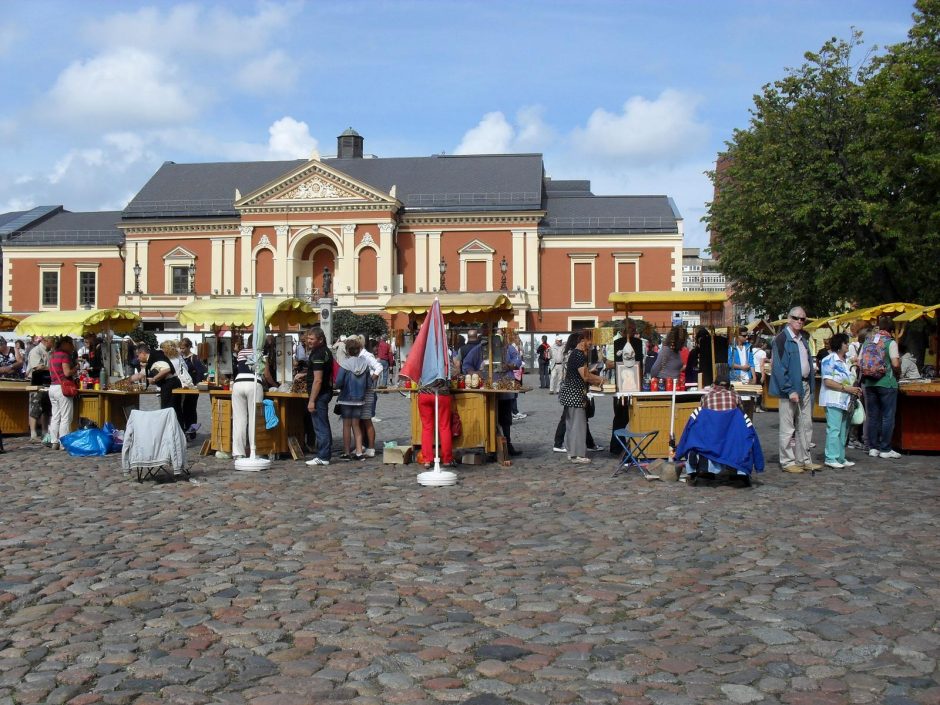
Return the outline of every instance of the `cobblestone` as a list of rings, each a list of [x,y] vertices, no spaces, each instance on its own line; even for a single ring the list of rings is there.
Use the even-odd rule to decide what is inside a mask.
[[[940,703],[940,639],[936,606],[940,593],[940,547],[935,514],[940,486],[940,463],[935,456],[907,456],[892,462],[857,456],[854,470],[788,476],[775,465],[776,414],[754,418],[770,463],[750,490],[645,482],[633,474],[611,478],[616,461],[606,453],[593,454],[591,466],[571,466],[549,446],[558,411],[556,398],[537,390],[519,399],[529,417],[513,426],[513,442],[524,454],[510,466],[459,466],[457,487],[426,489],[415,484],[416,467],[338,461],[317,471],[291,460],[276,460],[266,473],[239,474],[228,461],[196,456],[202,437],[190,447],[194,483],[139,484],[121,474],[118,458],[70,458],[19,438],[7,438],[0,518],[0,703],[288,705],[315,702],[499,705],[749,703],[775,704]],[[378,439],[407,443],[408,408],[397,394],[381,397]],[[598,442],[606,440],[611,402],[602,400],[591,423]],[[821,445],[825,428],[816,423],[814,440]]]

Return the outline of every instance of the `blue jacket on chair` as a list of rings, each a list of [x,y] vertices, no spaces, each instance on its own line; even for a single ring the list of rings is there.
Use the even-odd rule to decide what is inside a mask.
[[[718,464],[728,466],[750,475],[752,471],[764,472],[764,458],[758,437],[748,417],[739,409],[720,411],[709,409],[696,409],[692,414],[685,428],[676,451],[676,459],[685,458],[692,450]]]

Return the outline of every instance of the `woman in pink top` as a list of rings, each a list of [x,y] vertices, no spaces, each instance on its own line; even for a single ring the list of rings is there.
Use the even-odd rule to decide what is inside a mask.
[[[71,338],[63,337],[58,340],[55,350],[50,359],[49,365],[51,381],[49,392],[52,414],[49,428],[50,446],[54,449],[60,449],[59,437],[69,434],[73,413],[73,397],[67,397],[63,394],[61,385],[63,380],[73,376],[74,370],[72,359],[74,344]]]

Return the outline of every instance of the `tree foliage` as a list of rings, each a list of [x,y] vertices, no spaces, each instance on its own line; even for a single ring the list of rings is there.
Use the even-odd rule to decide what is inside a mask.
[[[755,96],[749,128],[734,131],[722,168],[710,173],[718,193],[705,218],[713,234],[713,248],[722,271],[733,284],[736,299],[767,315],[778,316],[797,303],[816,315],[843,309],[847,305],[870,305],[898,300],[932,303],[940,301],[938,213],[938,155],[940,48],[938,37],[940,0],[919,0],[914,25],[906,42],[892,47],[882,56],[857,58],[863,40],[857,31],[850,41],[831,39],[818,52],[805,54],[805,63]]]
[[[384,318],[378,314],[357,314],[348,310],[335,310],[333,316],[333,334],[334,340],[341,335],[364,335],[368,338],[375,338],[388,333],[388,327]]]

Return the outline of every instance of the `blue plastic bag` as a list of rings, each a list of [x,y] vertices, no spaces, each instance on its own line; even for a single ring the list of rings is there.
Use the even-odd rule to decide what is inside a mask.
[[[265,399],[262,403],[265,417],[265,427],[269,430],[279,426],[279,420],[274,405],[273,401],[269,399]]]
[[[103,430],[96,428],[88,428],[73,432],[59,439],[62,447],[66,449],[71,456],[103,456],[110,452],[112,447],[111,435]]]

